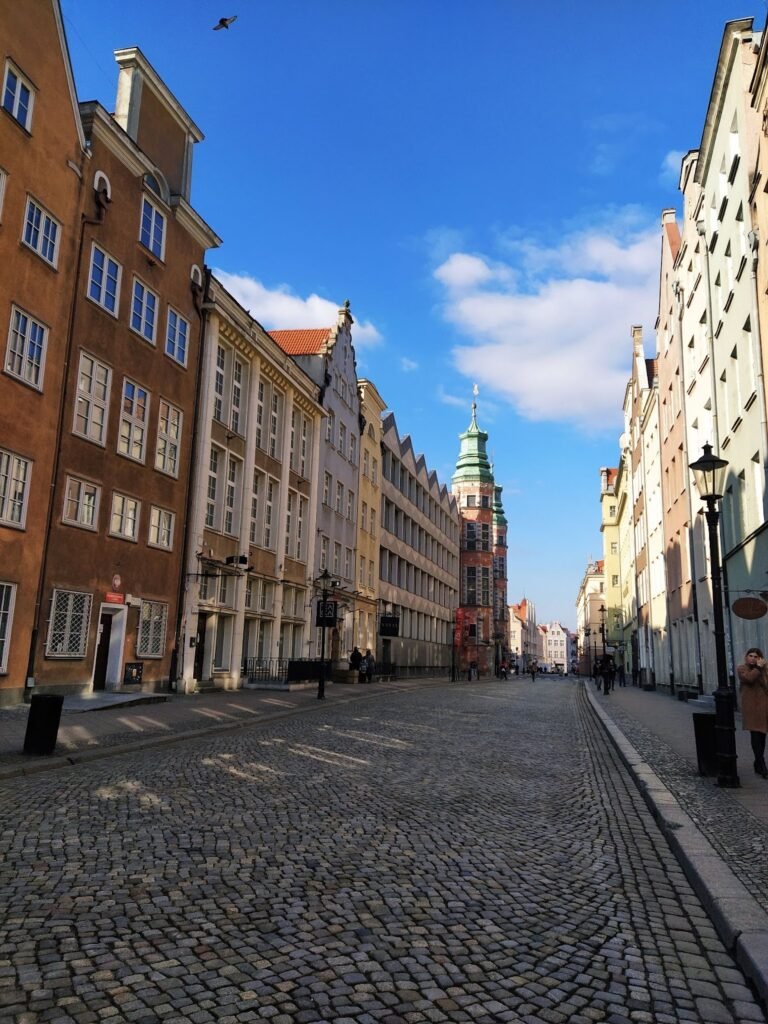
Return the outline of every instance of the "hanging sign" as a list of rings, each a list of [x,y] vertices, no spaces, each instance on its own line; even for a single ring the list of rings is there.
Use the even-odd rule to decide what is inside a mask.
[[[387,615],[381,614],[379,622],[379,635],[385,637],[395,637],[399,636],[399,616],[393,615]]]

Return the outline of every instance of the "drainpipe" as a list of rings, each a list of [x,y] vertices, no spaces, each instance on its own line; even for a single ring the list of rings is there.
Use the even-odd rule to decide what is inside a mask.
[[[54,514],[54,497],[61,460],[61,439],[63,435],[66,406],[69,389],[69,371],[74,344],[74,324],[80,287],[80,279],[86,226],[101,226],[105,218],[108,206],[111,200],[105,188],[93,191],[98,214],[93,219],[81,213],[81,220],[72,296],[69,310],[66,343],[62,372],[62,385],[54,445],[54,457],[52,466],[42,555],[37,586],[25,684],[25,696],[35,685],[34,669],[37,644],[40,632],[40,621],[43,593]]]

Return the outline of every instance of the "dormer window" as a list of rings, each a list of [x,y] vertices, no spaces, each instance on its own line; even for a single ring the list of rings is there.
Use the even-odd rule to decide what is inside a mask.
[[[3,107],[26,131],[30,131],[34,101],[34,88],[14,66],[7,62],[5,68],[5,72],[3,84],[2,103]]]
[[[145,196],[142,201],[142,212],[140,230],[140,242],[160,260],[164,260],[165,230],[166,222],[165,215]]]

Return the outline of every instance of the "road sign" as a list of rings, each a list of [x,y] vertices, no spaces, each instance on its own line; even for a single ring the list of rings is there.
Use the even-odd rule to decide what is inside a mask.
[[[319,598],[317,604],[315,625],[321,627],[332,627],[336,625],[337,617],[337,602],[332,600],[325,600]]]

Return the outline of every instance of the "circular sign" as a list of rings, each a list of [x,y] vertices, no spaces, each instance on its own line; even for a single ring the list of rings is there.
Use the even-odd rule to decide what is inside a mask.
[[[122,582],[120,574],[115,574],[112,578],[112,588],[115,592],[118,590]]]
[[[751,620],[758,619],[764,616],[768,611],[768,605],[763,600],[753,597],[742,597],[733,602],[732,609],[735,615],[741,618]]]

